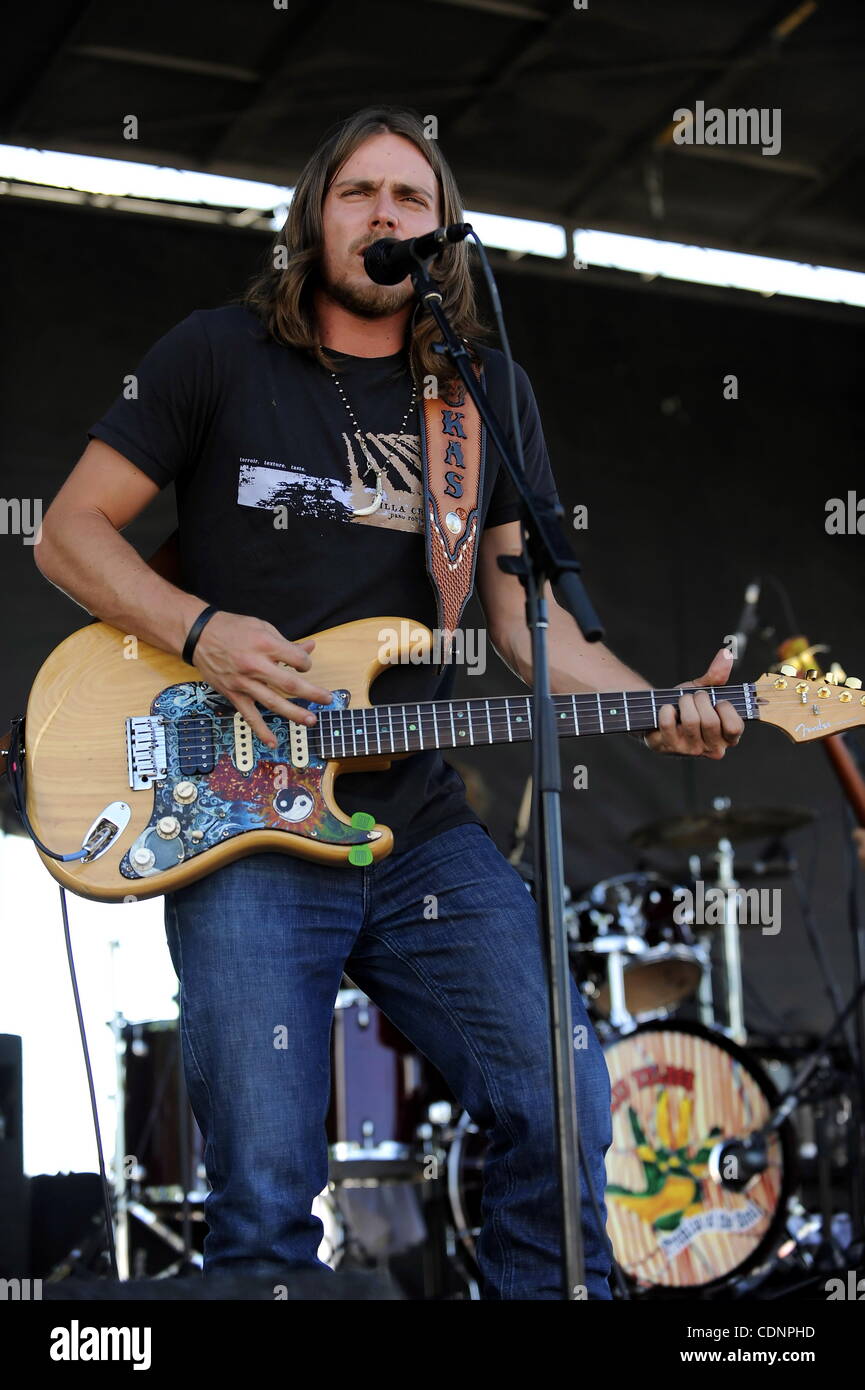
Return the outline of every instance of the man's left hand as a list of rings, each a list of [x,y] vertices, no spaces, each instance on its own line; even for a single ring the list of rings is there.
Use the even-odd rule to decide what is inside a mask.
[[[721,700],[714,707],[709,695],[702,690],[695,695],[682,695],[676,704],[665,704],[658,709],[658,728],[645,736],[646,745],[654,751],[671,754],[703,756],[716,760],[723,758],[728,748],[738,745],[745,723],[729,700]],[[700,677],[679,682],[679,686],[717,686],[727,683],[732,667],[732,656],[726,647],[717,652],[707,671]]]

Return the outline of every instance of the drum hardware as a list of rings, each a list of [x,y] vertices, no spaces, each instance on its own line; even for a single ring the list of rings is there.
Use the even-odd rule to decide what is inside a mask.
[[[821,1239],[815,1259],[826,1267],[845,1268],[851,1261],[839,1247],[834,1232],[834,1207],[831,1174],[830,1127],[827,1107],[831,1103],[837,1108],[841,1077],[827,1048],[837,1034],[843,1034],[846,1022],[852,1016],[865,992],[865,982],[862,982],[804,1061],[770,1115],[759,1128],[741,1136],[725,1138],[716,1145],[709,1158],[709,1170],[712,1177],[724,1186],[733,1187],[740,1182],[753,1181],[753,1176],[766,1170],[768,1144],[806,1100],[815,1099],[815,1144],[817,1161],[821,1222]],[[861,1155],[852,1155],[851,1178],[861,1161]],[[851,1105],[852,1117],[851,1134],[858,1128],[855,1106]]]
[[[691,849],[689,864],[692,881],[702,890],[702,883],[711,879],[711,889],[718,891],[724,906],[720,924],[699,923],[698,941],[705,952],[711,952],[716,937],[720,937],[725,1022],[718,1023],[709,962],[697,989],[701,1020],[706,1027],[721,1028],[741,1046],[747,1041],[741,954],[742,913],[740,909],[740,880],[735,871],[734,839],[744,840],[773,835],[772,858],[754,861],[748,866],[750,874],[771,874],[781,868],[785,873],[795,874],[795,863],[778,842],[781,834],[812,822],[812,812],[794,808],[732,808],[729,797],[716,797],[711,812],[702,815],[678,817],[642,826],[629,837],[632,844],[643,847]],[[698,852],[712,847],[714,870],[704,871]]]
[[[337,991],[331,1040],[331,1100],[327,1118],[331,1181],[340,1185],[367,1186],[386,1181],[424,1182],[424,1169],[436,1155],[428,1150],[433,1132],[428,1122],[430,1105],[448,1099],[448,1088],[425,1058],[419,1054],[363,991],[353,986]]]
[[[817,1070],[802,1091],[801,1102],[791,1117],[797,1133],[800,1174],[799,1193],[802,1203],[797,1222],[790,1221],[791,1233],[799,1244],[813,1251],[813,1262],[837,1261],[839,1249],[844,1252],[853,1242],[852,1217],[855,1206],[856,1171],[862,1159],[857,1139],[857,1118],[855,1104],[857,1085],[851,1066],[849,1050],[841,1043],[830,1049],[825,1047]],[[793,1061],[806,1057],[820,1044],[812,1037],[796,1048],[770,1043],[753,1049],[773,1076],[783,1075],[785,1093],[793,1079]]]
[[[814,812],[800,808],[742,807],[732,810],[729,797],[714,798],[712,812],[696,815],[679,816],[653,822],[639,828],[630,835],[629,841],[636,848],[692,850],[714,850],[722,838],[733,842],[757,839],[773,839],[809,824],[814,820]]]
[[[739,886],[734,876],[734,849],[730,838],[724,837],[719,842],[715,858],[717,865],[716,886],[722,890],[724,897],[724,915],[722,945],[722,954],[727,996],[727,1028],[734,1041],[743,1046],[747,1038],[744,1014],[744,1002],[737,890]],[[716,798],[714,803],[717,810],[729,810],[729,798]]]
[[[345,980],[335,1003],[332,1039],[332,1096],[327,1121],[330,1154],[328,1193],[342,1232],[339,1262],[353,1261],[365,1267],[384,1261],[412,1290],[412,1296],[445,1300],[471,1291],[473,1277],[453,1232],[446,1186],[448,1151],[457,1107],[443,1080],[364,992]]]
[[[179,1028],[176,1020],[149,1020],[133,1024],[117,1011],[109,1024],[115,1041],[116,1075],[116,1121],[113,1171],[118,1272],[122,1280],[145,1271],[132,1268],[131,1221],[139,1223],[180,1258],[159,1273],[164,1278],[189,1266],[202,1267],[202,1256],[193,1246],[191,1223],[204,1220],[200,1207],[207,1194],[203,1160],[203,1140],[191,1112],[183,1080]],[[180,1235],[167,1224],[168,1220],[180,1220]]]
[[[775,878],[789,878],[797,872],[798,865],[797,861],[788,848],[781,842],[775,842],[767,851],[767,858],[737,865],[737,878],[740,884],[768,877]]]
[[[628,947],[628,940],[613,938],[598,944],[597,950],[607,949],[607,984],[609,999],[609,1022],[612,1028],[621,1030],[633,1026],[634,1020],[626,1006],[625,970],[626,951]]]
[[[655,873],[634,873],[599,882],[565,911],[570,940],[572,965],[590,1005],[601,1020],[620,1032],[652,1017],[665,1016],[697,991],[706,969],[705,953],[694,938],[687,912],[677,911],[677,888]]]

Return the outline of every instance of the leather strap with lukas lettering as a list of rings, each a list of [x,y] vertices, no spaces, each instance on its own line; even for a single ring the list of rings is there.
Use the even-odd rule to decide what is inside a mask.
[[[486,446],[486,431],[477,408],[461,380],[453,379],[439,397],[423,399],[420,420],[427,567],[436,597],[438,629],[446,636],[443,649],[448,652],[474,584]],[[483,368],[474,366],[483,386]]]

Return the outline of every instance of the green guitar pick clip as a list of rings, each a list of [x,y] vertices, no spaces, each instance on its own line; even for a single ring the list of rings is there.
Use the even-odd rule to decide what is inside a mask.
[[[373,862],[373,855],[371,849],[367,846],[360,845],[351,847],[348,856],[348,860],[352,865],[363,867]],[[356,829],[367,831],[375,827],[375,819],[371,814],[363,812],[354,812],[351,817],[351,826]]]

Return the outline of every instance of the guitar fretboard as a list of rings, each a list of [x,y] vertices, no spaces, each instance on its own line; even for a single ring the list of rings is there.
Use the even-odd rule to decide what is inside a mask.
[[[318,711],[318,723],[309,733],[315,751],[326,759],[526,741],[533,737],[534,696],[529,695],[372,706]],[[552,696],[554,718],[560,737],[578,737],[626,731],[646,731],[657,727],[660,706],[676,702],[682,694],[696,692],[694,687],[592,694],[580,693]],[[733,686],[703,687],[715,706],[721,699],[730,701],[744,720],[760,717],[753,683]]]

